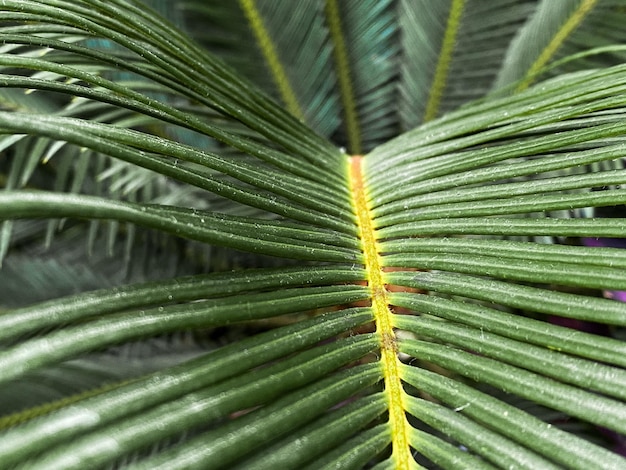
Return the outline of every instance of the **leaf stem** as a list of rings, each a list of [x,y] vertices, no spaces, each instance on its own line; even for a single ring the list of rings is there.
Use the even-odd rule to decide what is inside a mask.
[[[353,204],[357,216],[361,239],[367,281],[370,292],[373,313],[380,342],[381,356],[381,362],[383,369],[385,388],[389,410],[389,423],[391,428],[392,444],[392,456],[397,470],[407,470],[412,467],[412,459],[409,445],[408,432],[409,425],[405,415],[405,394],[400,377],[400,365],[396,338],[393,328],[392,313],[389,307],[388,293],[385,285],[376,237],[367,200],[364,178],[362,171],[362,156],[351,156],[350,161],[349,183],[352,192]]]
[[[361,153],[361,133],[360,129],[351,77],[349,60],[342,30],[339,7],[336,0],[326,0],[326,15],[334,48],[334,54],[340,90],[344,109],[346,130],[348,142],[349,152],[355,154]]]
[[[240,4],[243,11],[257,40],[258,45],[265,58],[272,75],[272,77],[286,106],[288,111],[297,118],[302,120],[304,116],[301,108],[283,65],[280,60],[274,43],[263,21],[261,14],[257,8],[255,0],[240,0]]]
[[[543,50],[534,63],[530,67],[525,77],[517,87],[516,92],[522,91],[528,87],[561,46],[574,30],[584,19],[596,4],[598,0],[583,0],[580,5],[570,16],[560,29],[559,29],[550,42]]]
[[[425,109],[424,122],[434,119],[437,115],[445,87],[456,40],[464,7],[465,0],[453,0],[450,10],[442,45],[437,64],[427,104]]]

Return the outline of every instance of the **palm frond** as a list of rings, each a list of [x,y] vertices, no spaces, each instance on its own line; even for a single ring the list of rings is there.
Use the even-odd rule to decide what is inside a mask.
[[[284,102],[293,114],[302,118],[321,134],[333,138],[352,153],[361,153],[397,133],[397,116],[392,106],[395,96],[395,68],[399,51],[394,23],[395,15],[391,2],[354,2],[345,5],[314,0],[296,4],[289,2],[240,2],[245,15],[244,28],[235,4],[217,7],[190,2],[185,6],[195,13],[205,15],[210,22],[224,22],[229,20],[238,27],[238,33],[224,31],[211,35],[211,41],[224,37],[218,44],[209,42],[207,46],[248,76],[254,75],[256,82]],[[340,125],[340,103],[344,110],[345,127]],[[265,79],[259,69],[266,70],[270,78]],[[373,65],[375,69],[376,80],[371,80]],[[250,52],[251,48],[260,51],[255,55]],[[241,48],[248,42],[252,45],[247,48]]]
[[[397,64],[399,53],[398,34],[392,2],[339,2],[328,1],[327,6],[327,19],[335,47],[335,60],[345,117],[345,133],[347,140],[349,153],[358,154],[370,151],[375,145],[387,140],[398,132],[398,117],[392,105],[396,100],[395,80],[397,76]]]
[[[10,389],[3,389],[0,393],[2,400],[2,418],[0,418],[0,428],[5,429],[50,413],[54,411],[121,386],[129,381],[165,368],[174,366],[194,358],[207,351],[210,345],[204,347],[189,335],[178,335],[168,338],[154,338],[150,341],[126,345],[103,353],[97,353],[53,367],[42,369],[15,382]]]
[[[404,1],[400,3],[399,20],[404,44],[402,48],[406,55],[401,70],[401,77],[400,94],[402,98],[400,112],[401,120],[404,130],[413,128],[423,121],[430,88],[435,85],[433,81],[433,74],[436,69],[444,35],[447,17],[451,6],[451,2],[438,2],[434,4],[427,2],[412,2]],[[457,3],[457,8],[462,8],[462,4]]]
[[[216,272],[213,260],[188,276],[117,285],[0,312],[0,381],[7,390],[33,394],[20,411],[0,420],[0,459],[6,467],[59,468],[137,467],[142,468],[414,468],[418,465],[447,468],[621,468],[625,460],[603,439],[580,429],[626,433],[626,346],[613,329],[626,327],[626,303],[600,297],[601,290],[626,290],[626,257],[620,249],[579,246],[577,237],[626,237],[626,218],[576,218],[577,212],[625,205],[623,157],[625,145],[626,68],[623,64],[559,75],[509,95],[491,96],[435,117],[488,90],[502,56],[516,56],[506,44],[530,13],[531,2],[502,0],[488,13],[480,2],[411,3],[255,2],[217,6],[188,1],[186,7],[211,18],[247,19],[232,31],[251,30],[239,46],[223,27],[206,44],[221,51],[224,61],[209,53],[137,0],[8,0],[2,3],[4,54],[0,54],[1,87],[54,97],[62,108],[53,114],[30,109],[0,110],[0,129],[16,163],[0,199],[0,220],[59,219],[85,237],[79,218],[94,224],[109,220],[115,232],[137,226],[171,239],[265,256],[254,268]],[[595,18],[595,1],[556,7],[541,2],[523,31],[535,28],[539,12],[551,10],[552,25],[530,50],[539,58],[558,37],[563,45],[586,27],[580,8]],[[106,359],[126,347],[192,333],[192,350],[172,345],[171,363],[142,361],[115,374]],[[227,65],[250,40],[260,45],[251,64],[268,66],[258,86]],[[492,59],[473,91],[453,91],[481,66],[468,64],[467,51],[495,38],[485,54]],[[577,331],[552,321],[557,318],[603,324],[602,332]],[[41,225],[16,223],[24,254]],[[60,178],[51,183],[33,168],[48,156]],[[374,147],[367,155],[348,156],[337,148],[346,139],[352,151]],[[221,331],[238,330],[244,335],[211,341]],[[48,377],[55,391],[37,388],[36,378]],[[171,193],[154,191],[155,179],[173,186]],[[68,375],[66,383],[58,377],[76,364],[89,365]],[[397,126],[412,127],[420,126],[390,140]],[[306,124],[318,122],[334,144]],[[545,244],[535,238],[544,235],[567,243]],[[576,420],[577,426],[557,426],[562,416]],[[51,272],[74,276],[61,262]],[[73,259],[69,249],[58,252],[60,261]],[[174,194],[181,187],[194,195]]]
[[[330,135],[337,124],[337,106],[328,107],[333,103],[328,98],[334,83],[327,78],[330,72],[331,56],[326,33],[323,26],[319,2],[313,1],[294,3],[274,3],[264,2],[258,3],[252,0],[240,1],[257,43],[258,47],[264,58],[280,97],[290,112],[295,116],[305,121],[325,135]]]
[[[467,103],[483,97],[494,85],[497,72],[506,56],[509,45],[517,32],[534,10],[536,2],[528,1],[506,0],[486,3],[469,0],[463,10],[455,45],[441,98],[440,105],[433,112],[438,116],[454,110]]]
[[[91,398],[90,412],[81,414],[85,420],[83,426],[93,427],[105,424],[125,415],[147,409],[160,403],[166,404],[169,398],[187,396],[187,400],[177,400],[179,409],[184,407],[202,423],[206,423],[207,415],[196,411],[202,397],[192,392],[201,390],[207,398],[215,394],[205,388],[212,384],[225,391],[230,390],[241,396],[248,397],[248,403],[235,402],[229,393],[224,395],[225,403],[221,410],[216,407],[212,410],[215,418],[240,410],[256,406],[269,398],[268,393],[277,396],[281,392],[270,385],[281,384],[288,389],[295,386],[284,374],[296,374],[306,381],[307,374],[299,372],[308,359],[313,367],[326,363],[325,367],[332,369],[343,364],[355,351],[345,350],[343,356],[338,355],[334,367],[320,356],[321,350],[313,349],[289,360],[277,363],[271,368],[263,368],[254,372],[254,367],[314,344],[339,332],[368,320],[369,315],[364,312],[351,312],[344,311],[312,319],[307,322],[308,328],[301,324],[266,333],[214,353],[209,361],[201,358],[171,369],[158,372],[141,380],[118,388],[114,393]],[[41,433],[43,429],[35,421],[4,435],[0,445],[7,464],[46,446],[56,443],[67,442],[79,429],[66,420],[60,419],[69,410],[60,410],[49,417],[51,426],[55,427],[54,434]],[[253,376],[244,379],[251,386],[250,390],[242,390],[240,386],[233,386],[242,379],[236,375],[251,369]],[[170,413],[163,408],[160,419],[166,416],[180,417],[180,413]],[[161,435],[175,431],[172,426],[162,427]],[[363,344],[365,352],[375,346],[371,340]],[[105,421],[93,422],[94,413],[100,414]],[[203,401],[207,406],[218,405],[214,400]],[[254,375],[266,382],[252,380]],[[331,344],[324,349],[332,350],[335,344]],[[263,389],[267,390],[264,397],[260,394]],[[157,388],[146,384],[159,384]],[[12,448],[11,455],[6,452]],[[323,375],[323,370],[316,373]]]
[[[495,88],[513,85],[519,90],[523,89],[533,82],[548,64],[556,60],[590,48],[622,44],[625,38],[620,29],[611,26],[624,20],[623,2],[608,0],[572,0],[561,2],[540,1],[532,15],[511,44],[510,49],[499,73]],[[618,52],[616,56],[600,57],[571,62],[565,70],[569,71],[589,69],[623,62],[624,56]]]
[[[167,104],[168,100],[162,104],[169,112],[179,116],[179,119],[172,116],[168,118],[162,113],[154,114],[154,106],[158,103],[150,94],[144,95],[142,90],[147,89],[144,81],[127,84],[133,88],[121,87],[122,82],[114,83],[92,73],[80,65],[80,60],[87,58],[94,59],[105,65],[109,71],[116,67],[121,70],[118,55],[125,56],[125,70],[144,77],[159,86],[159,90],[170,93],[173,85],[176,93],[184,89],[187,94],[192,91],[187,87],[182,89],[180,85],[175,86],[172,81],[163,83],[164,76],[150,72],[148,68],[134,63],[122,45],[105,53],[79,45],[54,38],[15,34],[7,34],[9,41],[14,41],[19,44],[30,44],[45,47],[59,51],[58,55],[49,52],[44,59],[29,59],[17,60],[13,55],[9,65],[38,69],[43,68],[56,71],[59,76],[69,76],[87,83],[92,83],[94,87],[90,88],[82,85],[45,80],[40,78],[31,78],[15,76],[7,77],[6,86],[29,87],[43,86],[76,96],[82,96],[89,100],[99,100],[122,109],[126,108],[135,111],[142,110],[148,114],[147,120],[142,123],[141,121],[119,122],[124,126],[150,125],[164,120],[172,124],[180,124],[193,131],[219,138],[226,135],[221,131],[217,134],[213,132],[205,132],[211,127],[215,130],[214,126],[208,126],[197,116],[193,116],[188,113],[182,113],[172,106]],[[259,156],[267,162],[297,174],[309,174],[313,168],[289,162],[290,157],[283,153],[279,156],[277,152],[268,148],[260,153],[258,145],[249,143],[242,146],[243,141],[240,137],[236,139],[227,138],[227,141],[243,149],[252,150]],[[131,97],[130,101],[126,99],[119,99],[112,101],[101,91],[97,87],[103,87],[116,90],[117,93]],[[114,194],[119,193],[133,196],[134,192],[124,191],[115,191],[115,187],[124,181],[117,178],[112,189]],[[132,170],[127,177],[127,181],[133,180],[136,184],[142,175]],[[80,107],[73,106],[71,115],[91,117],[83,114]],[[64,65],[67,61],[67,52],[73,58],[72,63],[77,63],[79,67],[69,67]],[[51,18],[54,18],[54,11],[63,17],[71,14],[66,11],[51,9]],[[268,180],[267,184],[279,190],[280,186]],[[104,176],[115,174],[111,168]],[[275,129],[272,133],[274,141],[278,134]],[[149,187],[142,183],[141,187],[149,192]],[[316,199],[303,198],[308,203]],[[64,63],[56,65],[55,58]],[[80,146],[85,146],[85,143],[73,142]],[[226,180],[221,185],[230,186]],[[3,237],[6,246],[8,237]],[[195,125],[189,126],[189,122],[195,122]],[[35,157],[31,160],[36,162],[39,158]],[[176,166],[175,161],[171,167]],[[53,227],[48,232],[52,233]],[[92,34],[82,33],[88,36]],[[147,200],[143,196],[141,200]],[[98,179],[104,177],[100,175]],[[189,80],[189,76],[185,80]],[[197,94],[194,98],[198,98]],[[85,168],[84,164],[81,168]]]
[[[497,71],[516,32],[533,10],[533,2],[510,0],[500,0],[487,4],[471,0],[454,0],[435,3],[404,1],[400,2],[398,15],[401,32],[401,50],[405,57],[402,61],[399,88],[402,96],[400,114],[403,129],[407,130],[473,100],[483,97],[492,88]]]

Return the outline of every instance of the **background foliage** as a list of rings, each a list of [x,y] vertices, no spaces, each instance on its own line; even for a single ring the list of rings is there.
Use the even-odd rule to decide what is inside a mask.
[[[0,3],[0,260],[0,460],[6,468],[473,468],[624,468],[626,423],[626,304],[615,300],[626,287],[624,164],[626,125],[625,2],[621,0],[376,0],[239,1],[7,0]]]

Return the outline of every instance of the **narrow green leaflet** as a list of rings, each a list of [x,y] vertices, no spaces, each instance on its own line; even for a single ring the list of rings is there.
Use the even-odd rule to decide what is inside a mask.
[[[43,327],[57,326],[71,322],[139,307],[155,306],[213,298],[221,298],[270,288],[296,286],[303,284],[330,284],[351,280],[356,281],[362,279],[363,273],[357,269],[326,268],[322,267],[300,268],[285,268],[278,269],[248,270],[238,273],[212,274],[201,276],[190,276],[140,285],[133,285],[88,292],[71,297],[66,297],[60,301],[54,300],[14,310],[0,317],[1,340],[13,340],[27,333]]]
[[[0,6],[0,254],[5,263],[0,274],[0,467],[33,469],[176,468],[413,470],[423,468],[613,469],[626,467],[619,445],[626,432],[626,302],[626,191],[626,74],[622,0],[281,1],[113,0],[5,0]]]
[[[538,452],[565,467],[583,469],[593,465],[608,469],[621,466],[624,462],[622,458],[573,435],[562,431],[557,427],[539,420],[533,416],[477,390],[459,381],[447,378],[423,368],[403,366],[403,376],[406,381],[414,386],[418,384],[422,389],[447,405],[458,413],[471,418],[480,424],[496,430],[501,434]]]
[[[63,408],[46,417],[9,430],[0,441],[0,450],[6,463],[22,460],[60,442],[68,441],[90,429],[94,429],[130,414],[141,412],[161,403],[167,403],[192,392],[240,375],[246,371],[313,345],[351,327],[355,327],[369,320],[367,312],[349,312],[343,311],[333,314],[323,315],[309,321],[249,338],[240,343],[225,347],[205,357],[151,374],[135,382],[123,385],[109,393],[88,398],[77,407]],[[297,358],[292,365],[299,363]],[[150,428],[144,430],[149,433]]]
[[[381,394],[374,394],[355,401],[336,410],[332,410],[309,425],[300,429],[297,436],[289,436],[268,449],[262,449],[249,459],[239,464],[236,468],[246,469],[251,467],[270,470],[279,467],[291,467],[300,466],[313,459],[313,464],[325,449],[331,450],[337,442],[346,440],[357,433],[366,432],[362,430],[387,409],[384,398]],[[375,447],[372,456],[377,453]]]
[[[229,426],[228,435],[221,432],[210,432],[203,436],[190,440],[184,445],[169,452],[164,452],[157,456],[142,463],[138,468],[172,468],[181,469],[193,466],[201,466],[205,468],[218,468],[240,457],[242,453],[259,447],[269,440],[286,434],[293,427],[308,423],[313,418],[318,416],[331,405],[339,403],[374,383],[380,376],[374,364],[355,367],[320,381],[310,387],[303,388],[294,394],[286,395],[271,406],[249,414]],[[202,446],[204,451],[198,451],[200,446],[207,440],[213,442],[216,446]]]

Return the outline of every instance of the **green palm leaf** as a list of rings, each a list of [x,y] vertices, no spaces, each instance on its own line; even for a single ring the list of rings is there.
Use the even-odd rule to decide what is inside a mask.
[[[497,79],[496,86],[501,87],[516,82],[517,89],[523,89],[533,82],[544,67],[557,59],[592,48],[621,44],[625,39],[621,28],[614,28],[610,26],[623,20],[624,11],[621,2],[601,0],[590,0],[586,1],[572,0],[573,1],[555,2],[543,1],[538,4],[536,10],[511,44],[510,50]],[[596,60],[592,58],[573,62],[566,68],[570,71],[605,66],[607,58]],[[623,62],[623,53],[616,52],[617,57],[609,58],[609,62],[619,63]]]
[[[618,31],[589,39],[588,23],[606,22],[615,5],[601,2],[497,2],[488,10],[479,2],[229,2],[151,2],[184,29],[178,29],[137,0],[7,0],[1,4],[0,86],[20,105],[0,108],[1,145],[11,163],[0,166],[6,176],[0,196],[0,220],[17,227],[12,242],[5,227],[0,252],[19,277],[0,292],[18,292],[17,299],[0,299],[0,374],[4,416],[0,418],[0,461],[8,468],[555,468],[622,468],[626,462],[595,429],[626,435],[626,347],[619,333],[626,324],[626,304],[599,296],[603,290],[626,290],[626,256],[621,249],[582,247],[579,237],[626,237],[626,218],[578,218],[598,208],[624,206],[626,69],[614,56],[593,55],[594,67],[575,61],[577,73],[559,73],[541,82],[538,73],[562,56],[554,51],[579,52],[620,40]],[[130,265],[153,256],[140,246],[145,234],[158,234],[164,265],[133,282],[112,274],[119,259],[107,263],[97,224],[106,221],[128,240],[122,252]],[[191,259],[196,246],[225,250],[226,263],[215,257],[170,269],[172,261]],[[50,264],[32,249],[42,240],[41,224],[31,219],[51,220],[47,239],[56,250]],[[46,289],[45,274],[69,278],[49,285],[48,300],[23,306],[29,288]],[[554,318],[604,325],[605,335],[559,326]],[[486,96],[498,78],[518,92]],[[77,238],[97,253],[92,259],[75,255]],[[133,351],[118,370],[110,362],[121,351]],[[197,31],[203,17],[216,26],[213,35]],[[40,279],[28,275],[29,266],[45,267]],[[211,55],[182,31],[196,33]],[[75,294],[58,299],[74,278]]]

